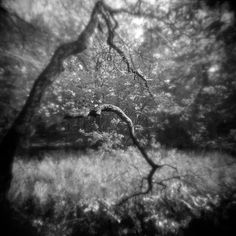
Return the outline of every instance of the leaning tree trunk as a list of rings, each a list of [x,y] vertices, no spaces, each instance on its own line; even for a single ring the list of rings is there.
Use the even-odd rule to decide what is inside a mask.
[[[46,90],[53,82],[63,70],[63,61],[70,56],[78,54],[84,51],[88,47],[89,39],[94,33],[99,21],[99,15],[103,17],[107,23],[108,33],[107,43],[121,56],[127,65],[129,71],[129,65],[124,55],[113,43],[114,32],[117,27],[117,23],[114,17],[115,11],[110,8],[101,0],[96,3],[93,9],[89,22],[76,41],[59,46],[56,50],[49,63],[43,71],[35,81],[26,103],[0,144],[0,231],[9,230],[3,235],[17,235],[23,232],[21,224],[18,228],[16,220],[15,222],[15,212],[10,210],[10,204],[7,198],[7,194],[12,180],[12,166],[16,150],[22,136],[27,136],[28,129],[31,125],[32,120],[36,113],[40,105],[41,100]],[[110,105],[104,105],[90,112],[90,115],[99,115],[103,111],[111,111],[116,113],[121,119],[127,123],[131,137],[134,143],[138,148],[147,162],[152,168],[147,178],[149,187],[144,193],[150,191],[152,187],[152,177],[156,169],[162,166],[160,166],[155,164],[148,156],[144,149],[140,145],[134,134],[134,128],[132,122],[120,109]],[[23,235],[32,235],[36,236],[34,229],[29,234],[27,223],[26,221],[23,225],[27,228],[27,232]],[[147,87],[146,79],[134,70],[130,71],[142,79]],[[115,26],[111,25],[111,21],[115,22]]]
[[[76,41],[59,46],[56,50],[49,63],[43,71],[36,80],[33,86],[29,96],[22,110],[9,130],[3,139],[0,145],[0,194],[1,200],[6,199],[6,196],[9,189],[12,178],[12,166],[16,150],[22,136],[27,134],[27,127],[29,127],[32,121],[32,119],[36,113],[40,105],[41,100],[45,91],[53,82],[63,70],[63,60],[67,58],[72,55],[78,54],[82,52],[87,48],[90,38],[93,34],[97,26],[98,20],[98,16],[104,3],[98,1],[95,5],[90,18],[89,22]]]
[[[63,61],[70,56],[78,54],[82,52],[87,48],[90,38],[94,33],[99,21],[99,16],[105,20],[107,28],[107,43],[112,48],[121,56],[123,61],[126,63],[128,72],[132,72],[134,76],[138,76],[144,83],[151,96],[152,95],[149,88],[145,77],[131,67],[124,53],[113,42],[115,30],[117,29],[118,23],[114,17],[115,14],[119,14],[121,10],[116,10],[112,9],[101,0],[95,4],[89,22],[76,41],[59,46],[56,50],[49,63],[36,80],[28,98],[22,110],[0,144],[0,197],[5,198],[10,186],[12,175],[11,171],[14,157],[16,150],[22,136],[27,136],[27,126],[29,126],[40,104],[40,102],[45,91],[53,82],[56,78],[63,70]],[[137,142],[132,136],[132,130],[130,130],[131,137],[136,145],[144,156],[146,155]]]

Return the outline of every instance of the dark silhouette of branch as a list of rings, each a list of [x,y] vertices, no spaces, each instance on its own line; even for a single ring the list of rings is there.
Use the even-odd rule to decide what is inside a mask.
[[[127,67],[128,72],[132,73],[143,81],[146,88],[155,101],[154,96],[150,90],[147,80],[142,74],[131,66],[124,52],[117,46],[113,43],[115,32],[118,26],[118,23],[114,17],[115,11],[104,3],[103,1],[97,1],[92,12],[88,23],[75,41],[60,45],[55,51],[49,63],[35,81],[25,104],[13,124],[0,143],[0,192],[1,198],[6,198],[6,195],[9,189],[12,178],[12,166],[16,150],[22,137],[26,137],[31,128],[31,124],[36,114],[42,98],[46,90],[64,70],[62,62],[70,56],[82,53],[88,46],[91,38],[94,34],[97,27],[98,27],[100,16],[105,20],[108,34],[107,37],[107,44],[117,52],[121,56]],[[144,149],[140,144],[136,138],[133,124],[130,118],[119,108],[109,104],[104,104],[92,110],[87,114],[83,114],[83,118],[85,115],[94,116],[98,116],[105,111],[116,113],[128,126],[129,132],[134,144],[139,150],[146,161],[150,165],[151,170],[147,178],[148,184],[149,186],[146,192],[149,192],[152,188],[152,182],[151,180],[156,170],[162,166],[154,163],[149,157]]]
[[[131,119],[118,107],[114,105],[110,104],[102,104],[93,109],[80,113],[76,113],[68,114],[64,117],[65,119],[76,118],[85,118],[89,116],[96,117],[101,116],[102,112],[112,112],[116,114],[123,122],[125,122],[128,128],[130,136],[134,144],[138,149],[142,155],[145,160],[151,168],[150,171],[145,179],[147,180],[147,184],[148,184],[147,188],[145,191],[136,193],[129,196],[121,200],[120,203],[122,203],[133,197],[151,192],[153,188],[153,177],[157,169],[159,169],[166,165],[159,165],[157,164],[150,158],[145,150],[139,142],[135,134],[135,131],[133,123]]]
[[[107,43],[122,56],[123,60],[125,61],[129,72],[131,72],[139,77],[145,82],[145,86],[149,89],[146,79],[137,71],[130,67],[129,62],[122,50],[117,47],[113,42],[114,32],[118,25],[110,8],[102,1],[97,1],[93,9],[88,23],[75,41],[63,44],[57,48],[48,64],[35,81],[28,97],[22,109],[2,140],[0,144],[0,216],[1,220],[5,217],[7,228],[11,228],[14,224],[10,214],[11,210],[10,203],[8,200],[7,196],[12,180],[12,167],[16,151],[22,137],[27,137],[33,120],[38,109],[43,96],[46,90],[64,70],[63,61],[70,56],[82,53],[88,46],[90,42],[90,38],[94,35],[96,29],[99,23],[99,15],[102,15],[107,23],[108,31],[108,36]],[[147,178],[148,186],[146,193],[152,190],[152,178],[156,170],[161,167],[161,166],[154,163],[149,157],[144,149],[140,144],[135,136],[133,123],[130,119],[120,108],[110,105],[105,104],[90,111],[88,115],[93,116],[97,116],[101,114],[101,112],[107,111],[116,113],[127,125],[132,139],[144,158],[151,167],[150,173]],[[114,24],[110,24],[112,18]],[[149,92],[151,94],[150,89]]]
[[[49,63],[35,81],[28,98],[25,104],[13,124],[4,137],[0,145],[0,190],[1,196],[5,196],[9,189],[12,177],[11,171],[14,157],[16,150],[21,138],[27,135],[34,117],[40,104],[42,98],[46,90],[63,71],[63,61],[70,56],[79,54],[87,48],[91,37],[94,33],[99,23],[99,15],[101,15],[107,23],[108,31],[107,43],[121,55],[127,66],[128,70],[143,80],[147,89],[148,89],[150,94],[152,94],[148,86],[147,79],[131,67],[123,51],[113,43],[114,33],[118,25],[116,20],[113,15],[113,9],[108,6],[102,1],[98,1],[95,5],[92,12],[88,23],[77,39],[75,41],[63,44],[56,49]],[[132,138],[135,144],[146,158],[148,160],[144,150],[137,142],[135,138]],[[132,135],[132,129],[130,131]]]
[[[131,73],[142,80],[145,86],[145,87],[149,94],[152,98],[155,103],[156,103],[154,94],[151,91],[146,77],[143,75],[137,70],[132,66],[131,66],[129,61],[124,52],[114,43],[115,31],[117,29],[118,25],[118,23],[114,16],[114,12],[110,7],[106,6],[105,7],[103,12],[102,10],[102,15],[104,20],[105,20],[108,30],[107,44],[120,55],[123,61],[126,65],[128,73]]]
[[[146,180],[148,185],[146,190],[142,191],[139,191],[127,196],[123,197],[117,204],[119,206],[123,204],[129,200],[135,197],[142,196],[140,195],[145,195],[151,192],[153,188],[153,177],[157,169],[153,168],[152,168],[148,174],[142,181],[143,183],[143,180]],[[161,165],[159,165],[159,168],[163,166]]]

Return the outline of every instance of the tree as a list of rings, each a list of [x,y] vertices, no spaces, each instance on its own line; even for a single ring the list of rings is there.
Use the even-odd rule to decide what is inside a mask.
[[[137,71],[131,67],[128,60],[122,50],[114,44],[113,40],[114,38],[114,33],[118,25],[118,23],[114,17],[117,11],[112,9],[102,1],[98,1],[95,5],[88,23],[82,32],[76,40],[72,42],[60,45],[55,51],[49,63],[38,77],[34,83],[28,98],[25,104],[6,135],[4,136],[0,145],[1,160],[1,195],[3,199],[6,199],[6,195],[9,189],[12,177],[11,169],[17,147],[22,137],[27,137],[28,133],[31,132],[31,123],[36,113],[41,101],[43,95],[45,91],[53,82],[58,75],[64,70],[63,65],[63,61],[70,56],[76,55],[84,51],[88,46],[90,39],[98,26],[99,21],[99,17],[102,17],[107,27],[107,44],[119,54],[126,65],[129,72],[143,80],[148,91],[152,95],[149,89],[146,79]],[[139,144],[134,135],[132,124],[133,123],[127,122],[127,118],[122,111],[114,107],[108,109],[108,107],[104,107],[105,110],[110,109],[121,116],[123,114],[122,118],[126,117],[126,122],[129,123],[130,134],[135,144],[139,149],[148,163],[152,168],[154,172],[159,166],[154,163],[147,155],[144,150]]]
[[[40,103],[42,96],[46,89],[53,81],[57,75],[63,71],[63,60],[69,56],[79,53],[86,49],[89,39],[93,35],[94,31],[97,26],[99,10],[100,11],[103,3],[98,2],[95,6],[93,11],[89,22],[87,26],[84,30],[80,35],[77,40],[71,43],[64,44],[58,47],[55,52],[51,60],[48,65],[39,76],[35,82],[29,96],[23,108],[13,124],[3,139],[0,145],[1,161],[1,194],[5,195],[10,187],[11,178],[11,171],[14,155],[18,144],[19,144],[21,136],[27,134],[27,126],[29,127]]]
[[[196,1],[165,3],[158,2],[149,4],[144,1],[126,2],[128,7],[112,8],[104,2],[98,1],[95,5],[88,24],[77,39],[70,43],[60,43],[69,36],[74,39],[77,28],[81,28],[76,22],[77,18],[70,6],[66,4],[61,5],[65,12],[70,12],[74,21],[69,20],[63,25],[59,15],[55,15],[56,20],[49,23],[55,36],[61,31],[60,39],[55,39],[51,36],[51,40],[55,42],[53,48],[55,52],[50,60],[50,53],[43,58],[49,63],[35,82],[27,100],[19,114],[3,139],[1,146],[2,175],[1,180],[2,192],[6,192],[9,187],[11,166],[16,148],[22,138],[28,135],[38,113],[42,116],[39,120],[46,120],[47,114],[57,116],[72,110],[79,110],[83,108],[85,99],[88,106],[110,103],[122,108],[134,122],[134,126],[139,128],[137,135],[147,141],[153,134],[157,141],[170,146],[181,147],[186,144],[191,145],[203,146],[216,140],[220,133],[225,136],[234,130],[232,110],[235,91],[232,86],[234,72],[231,68],[234,60],[234,54],[227,53],[225,62],[219,55],[225,54],[226,46],[221,38],[222,32],[228,32],[228,40],[232,43],[231,23],[230,19],[231,14],[227,9],[221,8],[213,13],[207,6]],[[36,54],[41,59],[31,58],[38,71],[44,67],[39,62],[43,57],[38,50]],[[133,18],[132,24],[142,26],[135,31],[131,31],[126,22]],[[40,13],[33,23],[37,25],[42,25],[43,17]],[[177,133],[181,134],[185,133],[184,137],[178,138],[179,143],[175,142]],[[106,125],[111,117],[105,116],[102,122]],[[225,107],[226,103],[229,108],[226,114],[220,107]],[[230,125],[226,125],[220,121],[225,118]],[[19,19],[20,24],[24,30],[25,22]],[[91,52],[84,54],[85,50],[89,45]],[[223,72],[225,66],[230,67],[227,73]],[[130,38],[127,33],[128,29],[134,37]],[[225,78],[223,82],[218,79],[223,76]],[[9,94],[5,93],[6,102]],[[88,2],[88,6],[92,6],[92,2]],[[68,30],[69,24],[73,30]],[[22,34],[25,40],[28,36]],[[45,91],[47,99],[43,98]],[[47,26],[43,29],[47,33]],[[229,52],[234,44],[228,48]],[[40,102],[42,106],[38,112]],[[139,35],[138,41],[134,38]],[[63,18],[67,19],[68,13]],[[122,29],[117,28],[122,25]],[[123,19],[119,18],[121,14]],[[215,122],[217,117],[219,121]]]
[[[34,56],[29,58],[16,53],[18,44],[14,48],[14,53],[3,50],[4,58],[0,63],[6,67],[10,64],[15,65],[15,69],[5,70],[2,74],[15,71],[20,75],[19,68],[23,69],[22,61],[29,63],[32,70],[28,75],[37,77],[28,96],[25,90],[19,95],[21,103],[17,107],[17,116],[13,106],[10,112],[6,110],[6,105],[13,101],[16,94],[14,86],[17,82],[14,77],[8,76],[9,80],[0,81],[6,90],[2,90],[0,107],[6,117],[11,117],[0,144],[0,178],[1,208],[7,201],[6,196],[10,186],[14,156],[21,141],[29,136],[37,119],[46,123],[46,118],[52,114],[56,117],[63,117],[68,113],[72,116],[85,118],[90,117],[100,117],[102,113],[109,112],[117,114],[128,126],[130,137],[151,168],[147,177],[148,187],[145,191],[133,194],[144,194],[152,190],[152,178],[156,170],[163,166],[155,163],[149,156],[139,141],[141,136],[143,142],[147,144],[151,137],[155,137],[154,141],[158,141],[168,146],[181,147],[186,144],[190,147],[196,146],[205,147],[209,144],[235,144],[235,103],[235,68],[234,33],[232,33],[232,13],[223,7],[215,11],[209,9],[198,1],[170,2],[157,1],[150,4],[146,1],[137,1],[125,1],[126,7],[111,8],[105,1],[97,1],[84,28],[78,24],[78,17],[70,5],[62,2],[63,9],[69,13],[63,17],[56,15],[55,20],[50,22],[52,34],[43,25],[43,14],[38,14],[31,25],[16,15],[8,17],[9,13],[1,7],[1,16],[5,23],[17,24],[22,32],[18,32],[18,26],[12,29],[17,41],[27,44],[32,41],[29,49]],[[29,31],[36,35],[50,35],[50,40],[54,41],[54,45],[47,54],[35,49],[40,42],[28,39],[29,35],[24,32],[25,27],[30,27]],[[103,126],[107,126],[114,117],[110,115],[102,117]],[[8,46],[9,35],[4,31],[4,36],[1,43]],[[81,32],[78,38],[74,37],[79,28]],[[38,32],[36,26],[40,26],[44,33]],[[90,53],[84,53],[87,47],[91,48]],[[29,81],[28,77],[23,80],[24,84]],[[93,2],[88,1],[88,7],[92,6]],[[67,19],[66,23],[62,25],[63,19]],[[41,43],[46,45],[46,38]],[[71,14],[74,20],[68,19]],[[121,126],[122,122],[115,120]],[[68,38],[75,40],[68,42]],[[136,27],[131,27],[128,22]],[[39,63],[46,60],[45,64]],[[82,17],[85,12],[81,11]]]

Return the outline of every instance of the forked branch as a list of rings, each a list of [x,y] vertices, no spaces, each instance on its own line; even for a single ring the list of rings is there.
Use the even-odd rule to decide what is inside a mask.
[[[131,73],[136,77],[142,80],[146,89],[151,97],[152,97],[153,101],[156,103],[154,94],[152,92],[150,88],[146,77],[143,75],[131,65],[128,59],[123,51],[114,43],[115,31],[118,27],[118,23],[114,16],[114,11],[109,7],[105,5],[102,11],[101,12],[104,20],[105,20],[108,31],[107,44],[115,51],[119,54],[122,59],[122,60],[126,65],[128,74],[129,73]]]
[[[86,26],[75,41],[63,44],[56,49],[49,63],[48,64],[35,81],[28,97],[21,111],[2,140],[0,144],[0,197],[6,198],[12,178],[12,166],[16,150],[22,136],[27,136],[27,127],[31,126],[34,117],[37,112],[44,94],[46,90],[64,70],[63,65],[63,61],[69,57],[69,56],[76,55],[83,52],[87,48],[90,41],[89,39],[93,36],[98,26],[99,20],[99,16],[102,16],[107,23],[108,31],[107,41],[109,45],[120,54],[125,62],[126,62],[128,70],[140,77],[145,83],[148,90],[149,88],[146,79],[137,71],[131,68],[130,64],[122,50],[117,47],[113,42],[115,31],[118,25],[113,15],[114,11],[102,1],[97,1],[94,7],[89,20]],[[134,132],[133,122],[125,115],[123,111],[116,107],[111,105],[103,105],[90,112],[90,115],[94,114],[97,115],[103,111],[108,111],[115,112],[128,126],[131,137],[134,143],[140,151],[147,162],[151,167],[153,171],[160,167],[157,165],[150,159],[145,151],[136,138]]]
[[[125,122],[128,128],[129,132],[129,134],[134,144],[138,149],[142,155],[142,156],[151,168],[146,178],[147,182],[148,185],[146,190],[145,191],[136,193],[132,195],[121,200],[121,203],[135,196],[136,196],[149,193],[153,188],[153,177],[157,169],[159,169],[165,165],[159,165],[154,162],[149,156],[143,147],[138,140],[135,134],[135,131],[133,123],[131,119],[118,107],[114,105],[110,104],[103,104],[96,107],[95,108],[82,113],[74,113],[68,114],[64,117],[65,119],[72,118],[85,118],[89,116],[96,117],[97,117],[101,116],[102,112],[110,112],[114,113],[124,122]]]

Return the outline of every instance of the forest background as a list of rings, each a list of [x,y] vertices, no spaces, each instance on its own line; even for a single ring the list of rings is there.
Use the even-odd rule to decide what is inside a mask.
[[[105,235],[108,229],[99,223],[112,224],[111,235],[152,235],[151,232],[178,234],[193,219],[209,209],[214,209],[213,219],[221,219],[215,225],[217,229],[226,223],[230,229],[232,216],[227,210],[229,221],[224,221],[221,210],[230,194],[230,210],[233,196],[235,180],[236,121],[236,72],[235,7],[227,1],[167,0],[80,1],[44,0],[2,0],[0,11],[0,108],[1,193],[8,194],[11,204],[23,214],[41,234],[70,235],[86,232],[90,235]],[[113,208],[117,203],[124,200],[129,204],[124,208]],[[94,22],[92,30],[87,26]],[[85,218],[87,222],[77,223]],[[133,223],[128,225],[127,218]],[[79,48],[73,48],[77,42]],[[163,196],[163,188],[167,189]]]

